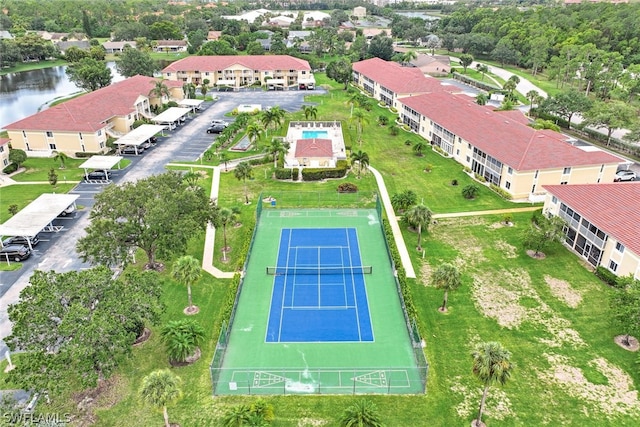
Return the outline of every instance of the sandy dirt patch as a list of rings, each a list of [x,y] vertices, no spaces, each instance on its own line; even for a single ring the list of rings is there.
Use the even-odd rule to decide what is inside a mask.
[[[499,240],[494,243],[494,248],[498,251],[502,253],[506,258],[511,259],[516,258],[517,256],[517,248],[503,240]]]
[[[576,308],[580,304],[582,300],[582,296],[579,292],[572,288],[570,284],[563,280],[554,278],[545,274],[544,279],[549,287],[552,294],[554,296],[563,302],[568,306],[572,308]]]
[[[432,273],[433,273],[433,269],[429,263],[425,261],[423,261],[420,266],[420,279],[421,283],[425,286],[430,286],[430,282]]]
[[[305,418],[300,418],[302,419],[298,420],[297,427],[319,427],[328,424],[328,421],[319,419]]]
[[[538,338],[539,341],[553,347],[568,345],[574,347],[581,347],[586,345],[576,330],[572,329],[570,321],[559,316],[543,301],[532,285],[530,277],[526,271],[521,269],[503,270],[475,276],[472,291],[477,309],[486,316],[495,319],[500,326],[512,329],[518,328],[521,324],[527,322],[542,330],[546,330],[549,336]]]
[[[581,369],[571,365],[568,357],[554,354],[544,354],[552,368],[538,373],[541,380],[560,386],[567,394],[580,399],[584,402],[584,412],[596,416],[594,412],[611,418],[618,415],[633,416],[640,416],[640,400],[638,400],[638,391],[634,389],[633,380],[627,373],[603,358],[595,359],[588,363],[607,378],[607,384],[595,384],[588,381]]]
[[[459,252],[459,256],[455,263],[458,268],[462,268],[486,261],[486,258],[483,253],[484,244],[473,236],[468,233],[466,227],[486,224],[486,220],[476,217],[459,217],[461,218],[440,219],[437,225],[433,226],[431,232],[439,239],[454,248]]]
[[[458,416],[465,419],[472,415],[477,415],[482,394],[483,388],[480,383],[472,385],[464,384],[465,379],[461,376],[457,376],[453,380],[450,387],[451,390],[458,395],[461,401],[455,408],[456,412]],[[515,414],[512,408],[512,404],[506,393],[498,387],[490,387],[488,394],[483,415],[498,420],[504,420],[508,418],[513,418]]]

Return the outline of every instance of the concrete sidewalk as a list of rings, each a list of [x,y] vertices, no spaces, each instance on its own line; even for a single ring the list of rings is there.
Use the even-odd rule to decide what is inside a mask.
[[[387,189],[382,176],[377,170],[370,166],[369,165],[369,170],[373,173],[377,183],[380,197],[386,212],[392,231],[397,248],[401,259],[402,265],[408,278],[417,278],[405,243],[395,214],[391,202]]]

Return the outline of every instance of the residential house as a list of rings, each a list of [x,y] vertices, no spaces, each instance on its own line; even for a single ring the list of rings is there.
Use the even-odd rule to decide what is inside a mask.
[[[8,31],[4,30],[0,30],[0,40],[3,39],[14,39],[14,36]]]
[[[268,25],[276,26],[284,28],[288,28],[290,25],[294,23],[295,19],[295,18],[279,15],[281,16],[276,16],[268,20]]]
[[[68,41],[60,41],[55,44],[63,56],[67,50],[71,47],[75,47],[85,51],[89,51],[91,47],[89,41],[85,40],[72,40]]]
[[[512,111],[506,112],[493,111],[488,107],[478,105],[471,97],[440,91],[431,93],[398,99],[400,120],[432,144],[468,168],[474,174],[506,191],[516,200],[542,201],[545,195],[543,186],[559,184],[581,184],[605,182],[612,182],[618,166],[624,160],[601,150],[592,150],[571,145],[567,136],[551,130],[536,130],[526,125],[523,119],[513,119],[514,114],[523,117],[520,113]]]
[[[207,40],[208,41],[215,41],[219,39],[222,35],[222,31],[208,31]]]
[[[399,109],[398,100],[405,97],[445,90],[439,80],[425,76],[418,68],[403,67],[394,62],[385,61],[377,57],[358,62],[353,64],[353,82],[362,88],[377,100],[382,101],[388,106]]]
[[[9,165],[9,145],[10,139],[6,138],[0,138],[0,171]]]
[[[102,44],[107,54],[122,53],[127,45],[135,49],[137,45],[135,41],[107,41]]]
[[[106,143],[109,136],[119,137],[132,130],[134,122],[144,117],[152,117],[151,106],[158,103],[167,102],[169,98],[160,99],[151,97],[150,93],[158,80],[145,76],[135,76],[101,89],[77,97],[5,126],[13,148],[23,149],[29,157],[48,157],[54,150],[73,156],[78,152],[97,153],[104,153],[108,150]],[[182,82],[163,82],[171,90],[171,99],[183,99]]]
[[[174,53],[179,52],[187,52],[187,40],[157,40],[154,49],[157,52],[164,52],[168,53],[170,52]]]
[[[358,19],[366,17],[366,12],[367,12],[366,8],[361,6],[358,6],[353,9],[352,15]]]
[[[364,36],[366,40],[370,40],[377,35],[379,35],[389,37],[391,36],[391,31],[390,29],[380,28],[362,28],[363,36]]]
[[[259,84],[265,86],[284,88],[297,87],[299,83],[315,82],[308,62],[288,55],[255,55],[251,56],[190,56],[174,62],[162,70],[163,79],[199,85],[203,79],[208,79],[213,85],[237,88]]]
[[[640,199],[640,183],[635,182],[611,183],[576,185],[562,185],[544,186],[547,193],[543,211],[549,215],[559,216],[566,222],[564,243],[594,267],[602,266],[618,276],[632,275],[636,279],[640,279],[640,213],[638,206]]]
[[[449,56],[445,55],[434,55],[418,54],[416,59],[409,62],[409,66],[418,68],[424,74],[436,77],[442,77],[448,75],[451,69]]]
[[[335,167],[334,155],[332,145],[332,139],[315,138],[310,139],[298,139],[295,144],[295,153],[294,155],[298,165],[305,167],[310,167],[314,168],[321,167]]]

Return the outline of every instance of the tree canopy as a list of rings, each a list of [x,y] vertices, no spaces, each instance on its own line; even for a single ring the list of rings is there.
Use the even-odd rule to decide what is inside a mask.
[[[78,241],[77,249],[83,260],[112,266],[128,262],[130,248],[140,248],[146,253],[149,267],[156,268],[156,257],[169,257],[175,254],[184,253],[188,239],[198,230],[204,230],[208,222],[213,220],[217,212],[217,208],[205,193],[203,188],[190,186],[179,173],[172,171],[133,182],[110,186],[95,197],[96,202],[91,213],[91,224],[86,228],[87,234]]]
[[[120,74],[126,77],[131,77],[136,75],[153,76],[154,72],[159,69],[158,63],[154,60],[148,52],[141,50],[125,46],[124,50],[119,59],[116,63],[116,67]]]
[[[22,351],[28,353],[11,373],[11,381],[26,389],[55,391],[77,382],[85,387],[94,387],[99,379],[107,378],[124,358],[130,354],[132,345],[146,322],[156,323],[163,308],[160,299],[162,285],[155,272],[143,272],[128,270],[117,279],[113,279],[113,271],[103,266],[92,269],[63,273],[35,271],[30,280],[30,285],[21,292],[19,302],[9,307],[8,314],[13,326],[12,334],[5,340],[12,351]]]
[[[112,80],[111,72],[105,63],[89,57],[87,57],[79,60],[79,61],[68,66],[66,72],[70,80],[80,88],[90,91],[93,91],[110,85]]]

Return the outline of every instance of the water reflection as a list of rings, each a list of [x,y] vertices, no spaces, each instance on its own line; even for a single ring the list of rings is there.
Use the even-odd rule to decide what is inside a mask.
[[[0,129],[4,126],[36,113],[48,103],[58,98],[68,96],[81,90],[67,78],[66,71],[66,66],[57,66],[49,68],[27,71],[0,76]],[[113,83],[124,79],[116,70],[114,62],[106,63],[112,71]]]

